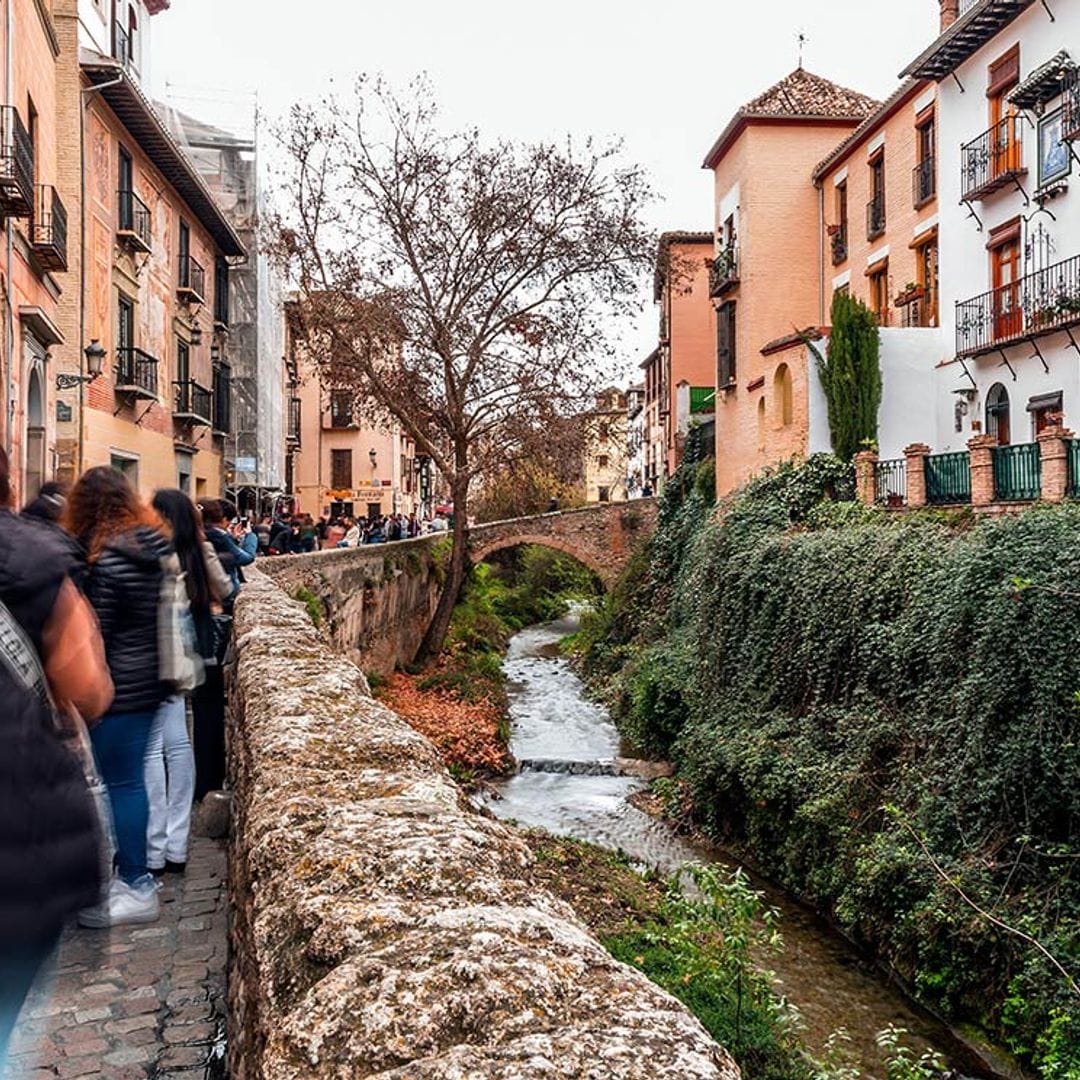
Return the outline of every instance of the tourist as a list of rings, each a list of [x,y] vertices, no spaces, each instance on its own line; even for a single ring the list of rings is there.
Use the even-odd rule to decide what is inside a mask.
[[[259,540],[258,535],[251,526],[248,518],[240,517],[233,527],[232,534],[238,545],[254,559],[258,555]]]
[[[346,529],[344,536],[337,544],[338,548],[356,547],[360,545],[362,536],[360,527],[355,518],[349,517],[345,519]]]
[[[266,515],[252,525],[252,530],[255,534],[257,538],[257,554],[263,556],[269,554],[271,533],[270,526],[270,520]]]
[[[72,713],[91,723],[109,707],[113,692],[98,626],[89,606],[69,577],[73,565],[72,548],[48,528],[11,512],[8,458],[0,448],[0,624],[10,620],[20,633],[3,635],[12,647],[0,650],[0,701],[4,702],[0,748],[0,1076],[4,1073],[8,1042],[21,1006],[40,967],[54,950],[64,919],[97,900],[100,888],[100,836],[81,764],[56,734],[58,724],[82,723]],[[42,672],[57,712],[53,715],[42,694],[27,684],[26,672],[38,679]],[[10,655],[24,674],[18,677],[5,657]],[[26,653],[13,644],[17,638],[27,645]]]
[[[229,532],[227,527],[231,505],[222,500],[210,499],[203,501],[200,507],[205,535],[233,584],[233,594],[237,590],[242,582],[241,568],[254,562],[255,556],[240,546]],[[232,610],[227,605],[227,612]]]
[[[122,472],[101,465],[87,471],[73,488],[65,514],[65,525],[82,544],[89,562],[84,588],[99,621],[115,695],[109,710],[91,731],[94,753],[109,794],[117,849],[117,872],[102,902],[79,913],[80,925],[98,927],[156,920],[159,910],[157,891],[147,865],[148,804],[143,768],[151,729],[158,708],[172,691],[159,677],[161,658],[158,626],[166,561],[173,553],[160,521],[139,499]]]
[[[415,513],[410,513],[407,524],[407,536],[411,539],[420,535],[420,526]]]
[[[196,767],[195,758],[188,732],[185,696],[175,693],[159,707],[150,733],[145,772],[149,809],[147,864],[151,873],[182,872],[186,864]],[[184,492],[174,489],[157,491],[151,505],[171,530],[174,549],[182,567],[190,609],[192,634],[203,666],[203,682],[206,666],[217,664],[215,627],[212,615],[213,605],[223,603],[231,593],[231,582],[214,551],[204,537],[197,510]]]

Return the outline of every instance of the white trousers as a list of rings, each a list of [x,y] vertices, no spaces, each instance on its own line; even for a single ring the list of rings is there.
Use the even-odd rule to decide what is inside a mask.
[[[147,838],[147,865],[151,870],[163,868],[166,861],[186,863],[194,787],[194,757],[187,725],[185,699],[178,695],[168,699],[159,706],[151,728],[145,765],[145,783],[149,806]]]

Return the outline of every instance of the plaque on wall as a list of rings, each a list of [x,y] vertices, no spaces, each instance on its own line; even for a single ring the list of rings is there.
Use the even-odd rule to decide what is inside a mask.
[[[73,410],[72,406],[63,401],[58,399],[56,402],[56,418],[57,422],[71,422],[73,418]]]

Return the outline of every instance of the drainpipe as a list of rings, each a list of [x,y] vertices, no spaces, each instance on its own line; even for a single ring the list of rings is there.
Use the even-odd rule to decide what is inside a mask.
[[[815,181],[814,185],[818,192],[818,251],[819,301],[819,311],[818,326],[825,326],[825,253],[824,240],[825,230],[824,187],[822,181]]]

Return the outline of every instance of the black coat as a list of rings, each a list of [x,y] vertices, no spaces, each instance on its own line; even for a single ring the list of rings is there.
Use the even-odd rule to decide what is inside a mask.
[[[171,552],[171,547],[161,534],[142,526],[113,540],[90,567],[86,582],[86,594],[98,617],[115,692],[110,712],[152,711],[171,694],[171,688],[159,679],[158,620],[163,572],[160,560]]]
[[[42,700],[14,679],[0,661],[0,924],[0,952],[10,945],[47,941],[73,911],[97,902],[100,865],[98,853],[100,838],[81,765],[57,736],[54,721]],[[40,655],[41,633],[72,563],[71,549],[53,531],[0,510],[0,596]]]

